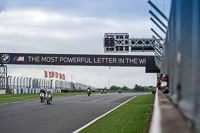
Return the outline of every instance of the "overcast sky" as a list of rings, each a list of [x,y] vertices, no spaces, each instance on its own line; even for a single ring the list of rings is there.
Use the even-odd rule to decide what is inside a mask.
[[[0,53],[45,53],[68,54],[104,54],[103,41],[104,33],[129,33],[130,38],[151,38],[153,34],[150,29],[153,27],[163,37],[165,37],[154,25],[149,18],[151,17],[148,11],[153,10],[147,2],[147,0],[0,0]],[[109,77],[110,79],[110,85],[124,86],[125,85],[131,88],[133,88],[135,84],[144,85],[156,85],[156,74],[145,74],[145,68],[129,67],[112,67],[109,69],[108,67],[64,66],[40,66],[32,65],[34,66],[22,65],[8,65],[8,75],[15,76],[21,76],[39,78],[44,78],[44,70],[51,71],[57,71],[66,75],[66,80],[71,81],[71,76],[73,81],[86,84],[97,87],[109,87]],[[158,6],[168,17],[171,0],[152,0],[152,2]],[[130,53],[128,54],[141,55],[150,54],[148,53]]]

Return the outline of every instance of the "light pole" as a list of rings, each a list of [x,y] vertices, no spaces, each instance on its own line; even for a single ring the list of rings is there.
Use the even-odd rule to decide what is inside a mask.
[[[15,81],[16,75],[13,79],[13,88],[14,90],[16,86],[15,85]]]
[[[17,90],[18,88],[18,79],[21,77],[17,77]]]
[[[12,76],[8,76],[6,82],[7,80],[6,88],[10,88],[11,86],[11,80]]]
[[[71,75],[71,83],[73,79],[73,75]]]
[[[23,77],[21,77],[20,80],[20,84],[21,90],[23,86],[22,79],[23,81]]]
[[[32,79],[31,77],[29,80],[29,89],[33,88],[32,87],[31,85],[32,81],[31,83]]]
[[[108,83],[109,81],[108,85],[108,89],[110,89],[110,71],[111,67],[109,65],[109,79]]]

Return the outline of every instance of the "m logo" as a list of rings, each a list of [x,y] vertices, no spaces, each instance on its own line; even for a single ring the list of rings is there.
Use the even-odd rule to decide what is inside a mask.
[[[24,56],[15,56],[13,59],[13,61],[24,61]]]
[[[3,63],[8,63],[10,60],[10,56],[7,54],[3,54],[5,55],[2,55],[1,59]]]

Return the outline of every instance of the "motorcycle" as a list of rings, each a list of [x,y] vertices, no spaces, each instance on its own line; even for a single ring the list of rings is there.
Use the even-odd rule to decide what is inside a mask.
[[[47,104],[51,104],[52,100],[51,94],[46,94],[46,96]]]
[[[88,96],[92,95],[91,94],[91,90],[88,89],[87,92]]]
[[[45,101],[44,93],[42,91],[40,94],[40,99],[41,103]]]
[[[103,94],[104,90],[101,90],[101,94]]]

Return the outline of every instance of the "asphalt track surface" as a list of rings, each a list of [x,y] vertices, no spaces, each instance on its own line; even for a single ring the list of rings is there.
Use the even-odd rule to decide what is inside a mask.
[[[144,94],[145,93],[122,93],[120,94],[117,93],[113,94],[94,94],[88,97],[87,95],[67,96],[63,97],[53,98],[53,101],[51,105],[47,105],[46,103],[40,103],[39,98],[36,100],[13,103],[5,104],[0,104],[0,132],[3,133],[45,133],[43,132],[50,133],[70,133],[80,128],[96,118],[100,116],[119,105],[129,99],[139,95]]]

